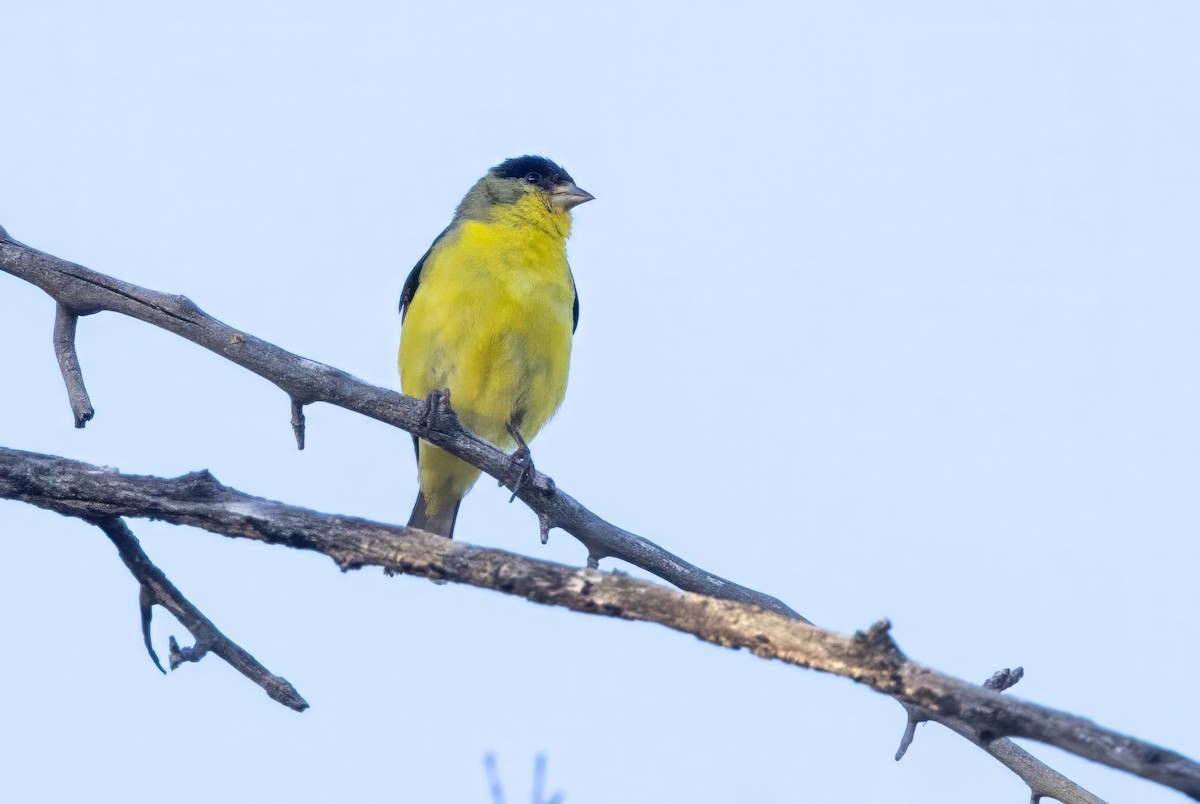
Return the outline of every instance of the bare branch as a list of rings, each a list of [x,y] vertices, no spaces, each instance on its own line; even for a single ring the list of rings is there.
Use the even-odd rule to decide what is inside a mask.
[[[920,708],[907,705],[903,705],[905,709],[907,718],[906,726],[899,746],[895,756],[895,761],[900,761],[912,744],[917,726],[930,719],[929,714]],[[1005,668],[995,673],[983,683],[983,687],[1001,692],[1010,688],[1020,681],[1024,674],[1022,666],[1014,669]]]
[[[121,313],[168,330],[226,358],[275,384],[291,398],[294,421],[296,407],[318,402],[330,403],[406,430],[459,457],[502,482],[510,477],[511,461],[507,454],[461,426],[455,415],[429,416],[425,400],[416,400],[390,390],[373,386],[333,367],[303,358],[227,325],[203,312],[186,297],[166,294],[133,285],[39,251],[13,240],[0,228],[0,269],[39,287],[60,304],[83,315],[105,310]],[[559,489],[549,477],[533,469],[516,495],[538,514],[543,527],[562,527],[585,545],[590,558],[612,557],[631,563],[687,591],[750,603],[803,620],[800,615],[774,597],[743,587],[686,562],[651,541],[606,522]]]
[[[1014,746],[994,749],[1005,736],[1034,739],[1199,797],[1200,764],[1175,752],[1102,728],[1093,722],[953,678],[908,660],[891,639],[886,621],[852,636],[833,633],[753,605],[680,592],[621,574],[579,569],[449,540],[420,531],[351,517],[325,514],[252,496],[224,486],[205,471],[170,479],[130,475],[62,458],[0,448],[0,496],[89,520],[123,516],[145,517],[325,554],[345,570],[377,565],[392,572],[472,585],[579,612],[657,623],[724,647],[748,649],[757,656],[847,677],[926,712],[1008,763],[1028,760],[1030,771],[1046,776],[1044,766]],[[1066,803],[1099,801],[1063,778],[1065,793],[1038,792],[1051,789],[1047,776],[1030,785],[1036,795],[1053,795]]]
[[[961,719],[942,717],[923,707],[901,702],[907,716],[906,728],[895,758],[898,762],[911,745],[917,726],[928,721],[940,723],[979,747],[1013,772],[1030,787],[1032,803],[1046,797],[1070,804],[1106,804],[1103,800],[1048,766],[1008,739],[983,740],[980,731]]]
[[[913,742],[917,726],[931,720],[940,722],[978,745],[1020,777],[1031,788],[1031,799],[1034,803],[1047,796],[1062,801],[1079,801],[1085,804],[1105,804],[1102,800],[1077,785],[1008,740],[983,741],[977,731],[961,721],[948,721],[935,715],[922,707],[900,702],[906,713],[906,725],[895,758],[896,762],[902,759]],[[1023,667],[1005,668],[995,673],[982,684],[984,688],[1002,692],[1010,688],[1020,681],[1024,674]]]
[[[268,379],[289,394],[294,410],[314,401],[326,401],[408,430],[460,457],[503,482],[511,467],[510,457],[463,428],[447,405],[445,416],[429,417],[430,405],[363,382],[336,369],[300,357],[227,326],[203,313],[185,297],[163,294],[126,283],[35,250],[10,238],[0,227],[0,268],[43,288],[54,300],[86,313],[107,310],[123,313],[179,334]],[[550,478],[535,471],[518,496],[537,513],[543,543],[550,527],[562,527],[586,545],[588,568],[596,568],[603,557],[619,558],[640,567],[685,590],[753,604],[807,622],[804,618],[773,597],[739,586],[685,562],[650,541],[601,520],[569,496],[557,490]],[[934,718],[954,729],[957,721],[945,713]]]
[[[272,674],[250,654],[227,637],[191,603],[185,598],[158,567],[151,562],[133,533],[120,517],[110,515],[93,518],[84,517],[103,530],[116,547],[124,563],[141,585],[139,597],[143,635],[147,649],[156,666],[165,673],[152,646],[150,631],[151,608],[153,604],[163,605],[195,637],[196,643],[193,648],[180,648],[174,636],[170,637],[170,664],[172,671],[185,661],[198,661],[209,652],[214,653],[264,690],[274,700],[298,712],[304,711],[309,705],[286,679]]]

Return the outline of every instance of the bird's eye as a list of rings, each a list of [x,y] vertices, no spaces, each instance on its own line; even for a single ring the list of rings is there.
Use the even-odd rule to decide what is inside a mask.
[[[531,172],[524,177],[525,181],[530,184],[536,184],[541,181],[541,177],[539,173],[535,172]]]

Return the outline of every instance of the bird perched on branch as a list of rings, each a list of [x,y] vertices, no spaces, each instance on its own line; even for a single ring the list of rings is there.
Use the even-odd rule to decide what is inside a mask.
[[[452,407],[464,425],[504,450],[514,448],[528,460],[527,444],[558,409],[566,392],[572,335],[578,323],[579,307],[575,285],[567,260],[565,242],[571,231],[571,210],[594,197],[579,188],[563,168],[543,157],[525,156],[508,159],[487,172],[462,199],[449,226],[436,239],[408,276],[401,295],[402,330],[399,357],[402,390],[407,395],[432,399],[431,393],[448,392]],[[415,436],[420,487],[408,525],[452,538],[460,501],[480,476],[479,470]]]

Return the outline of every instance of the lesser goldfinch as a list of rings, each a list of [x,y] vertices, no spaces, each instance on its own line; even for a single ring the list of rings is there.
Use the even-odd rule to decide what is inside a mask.
[[[573,208],[595,197],[579,188],[565,169],[542,157],[521,155],[493,167],[465,194],[451,221],[408,275],[401,297],[402,332],[398,359],[403,393],[423,399],[434,391],[448,391],[451,405],[464,425],[503,449],[523,448],[560,407],[567,384],[572,337],[579,320],[579,301],[565,251]],[[478,469],[415,437],[420,487],[408,525],[452,538],[460,501],[481,475]]]

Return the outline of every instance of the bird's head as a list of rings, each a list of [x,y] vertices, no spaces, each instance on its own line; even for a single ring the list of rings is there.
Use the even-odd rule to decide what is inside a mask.
[[[554,228],[565,236],[569,231],[571,209],[595,198],[577,186],[571,177],[562,167],[543,157],[526,155],[509,159],[494,167],[467,193],[458,209],[458,217],[493,220],[503,218],[525,223]]]

